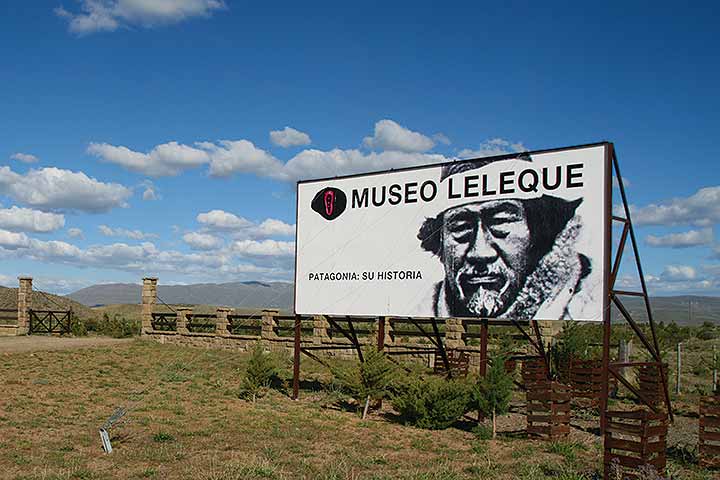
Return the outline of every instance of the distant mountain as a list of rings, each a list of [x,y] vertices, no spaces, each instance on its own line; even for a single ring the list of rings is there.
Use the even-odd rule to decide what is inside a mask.
[[[169,304],[184,304],[226,306],[240,308],[277,308],[285,310],[291,309],[293,304],[293,284],[282,282],[265,283],[256,281],[217,284],[159,285],[158,292],[160,299]],[[673,321],[680,325],[698,325],[706,321],[720,325],[720,297],[692,296],[670,296],[666,297],[651,297],[654,320],[669,323]],[[119,304],[140,304],[141,286],[137,284],[104,284],[85,288],[66,296],[87,306]],[[622,301],[638,322],[647,322],[643,300],[637,297],[623,297]],[[613,305],[612,316],[614,321],[620,319],[620,314]]]
[[[651,304],[654,321],[668,323],[674,321],[679,325],[698,325],[707,321],[720,325],[720,297],[715,297],[686,295],[682,296],[651,297]],[[622,302],[633,315],[633,318],[640,322],[647,322],[647,317],[643,299],[638,297],[621,297]],[[620,314],[613,304],[612,313],[612,319],[621,318]]]
[[[165,285],[158,285],[158,296],[164,302],[170,304],[179,304],[208,305],[253,308],[268,308],[291,309],[293,304],[293,284],[282,282],[272,282],[266,283],[253,281],[216,284]],[[118,284],[93,285],[68,295],[67,297],[88,306],[119,304],[139,304],[141,300],[141,285],[135,284]]]

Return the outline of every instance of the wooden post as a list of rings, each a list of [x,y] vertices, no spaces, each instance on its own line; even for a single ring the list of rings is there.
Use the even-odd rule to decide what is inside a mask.
[[[717,364],[718,366],[717,355],[716,347],[714,344],[713,346],[713,392],[717,392],[718,390],[718,375]]]
[[[385,317],[378,317],[377,345],[377,351],[383,351],[384,347],[385,339]]]
[[[680,396],[681,390],[681,371],[682,367],[681,354],[681,344],[680,341],[677,345],[677,362],[676,369],[677,367],[676,376],[676,394]]]
[[[488,338],[488,320],[484,318],[481,325],[480,366],[480,374],[483,378],[487,372],[488,354],[487,356]]]
[[[301,341],[301,319],[300,315],[295,315],[294,334],[294,347],[293,370],[293,400],[297,400],[299,397],[300,355]]]

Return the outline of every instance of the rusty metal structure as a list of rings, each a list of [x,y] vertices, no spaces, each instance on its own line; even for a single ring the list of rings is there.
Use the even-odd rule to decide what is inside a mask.
[[[655,396],[634,385],[625,378],[623,371],[633,368],[661,370],[662,362],[650,300],[640,258],[639,250],[617,156],[612,142],[603,142],[606,147],[605,168],[605,252],[602,332],[602,358],[599,365],[595,364],[588,373],[588,388],[599,399],[600,415],[600,428],[605,444],[605,456],[624,468],[637,468],[646,460],[660,468],[664,468],[665,434],[648,437],[646,432],[657,433],[661,427],[667,432],[667,423],[673,421],[673,416],[666,375],[660,375]],[[487,367],[488,328],[493,325],[514,327],[535,351],[536,359],[524,363],[533,364],[537,375],[544,376],[545,393],[537,393],[542,398],[558,398],[558,404],[563,404],[566,393],[569,425],[569,387],[555,385],[554,390],[551,376],[550,355],[545,347],[538,322],[513,319],[462,319],[482,327],[479,335],[481,351],[480,375],[484,375]],[[621,362],[610,358],[612,326],[610,310],[613,304],[650,355],[652,362]],[[331,327],[351,341],[349,347],[301,347],[302,317],[296,314],[294,328],[294,365],[293,398],[297,399],[299,394],[300,358],[302,354],[321,361],[312,351],[333,348],[354,348],[361,362],[363,358],[355,324],[358,320],[348,317],[344,318],[345,328],[334,319],[328,318]],[[408,319],[430,343],[426,349],[437,354],[442,361],[442,370],[452,377],[451,355],[443,342],[437,318],[423,319]],[[609,391],[615,382],[625,387],[647,408],[633,413],[608,412]],[[633,254],[640,285],[639,292],[616,288],[619,270],[628,242]],[[647,334],[622,301],[629,296],[642,298],[650,330]],[[631,447],[616,438],[631,431],[640,435],[641,454],[638,459],[622,454],[621,447]],[[622,214],[613,214],[613,174],[617,180]],[[377,348],[382,351],[384,343],[384,319],[373,319],[378,322]],[[612,252],[612,225],[620,225],[621,231],[616,252]],[[653,451],[663,450],[662,462],[643,455],[648,444]],[[623,422],[616,420],[622,417],[640,422],[641,427],[622,427]],[[605,463],[605,478],[609,473],[610,463]],[[557,417],[564,421],[565,406]],[[560,434],[564,427],[560,426],[554,430]],[[553,432],[552,421],[549,432]],[[659,421],[663,426],[653,424]]]

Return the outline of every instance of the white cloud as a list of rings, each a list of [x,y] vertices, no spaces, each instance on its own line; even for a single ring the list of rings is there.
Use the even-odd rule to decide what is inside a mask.
[[[702,227],[708,227],[720,221],[720,186],[701,188],[690,197],[678,197],[661,204],[651,204],[643,207],[631,206],[631,214],[634,225],[692,225]]]
[[[329,151],[311,150],[301,152],[286,163],[282,173],[282,178],[289,181],[294,181],[300,179],[326,177],[333,175],[343,175],[429,164],[445,162],[452,160],[440,154],[418,153],[410,153],[397,151],[371,152],[366,154],[358,150],[350,150],[334,149]]]
[[[659,278],[666,281],[680,281],[695,280],[698,275],[696,269],[690,266],[684,265],[667,265]]]
[[[158,200],[162,198],[157,191],[157,189],[153,182],[149,181],[150,180],[146,180],[141,183],[141,187],[145,189],[144,190],[142,196],[143,200],[148,201]]]
[[[286,148],[294,146],[299,146],[308,145],[312,142],[308,134],[287,126],[282,130],[271,131],[269,135],[272,143],[278,146]]]
[[[176,176],[184,170],[197,167],[209,162],[210,158],[205,151],[175,142],[169,142],[155,147],[148,153],[136,152],[124,146],[115,146],[104,143],[90,143],[87,149],[88,153],[97,157],[106,162],[117,164],[127,169],[153,177],[168,176]]]
[[[626,189],[631,186],[631,183],[629,179],[625,177],[623,177],[623,185]],[[612,183],[614,188],[619,188],[619,182],[616,176],[612,176]]]
[[[93,213],[105,212],[117,207],[126,206],[126,200],[132,194],[131,190],[124,186],[116,183],[104,183],[86,175],[82,172],[75,172],[52,167],[35,170],[31,170],[25,174],[19,174],[12,171],[8,166],[0,167],[0,194],[7,195],[25,204],[42,209],[51,210],[75,210]]]
[[[82,229],[78,228],[69,228],[67,231],[67,235],[71,238],[80,238],[80,239],[84,238],[83,232]]]
[[[520,142],[513,142],[500,138],[495,138],[486,141],[480,145],[478,149],[463,149],[458,153],[458,157],[466,159],[502,155],[526,151],[529,150]]]
[[[220,248],[223,244],[222,239],[210,234],[195,232],[189,232],[182,237],[185,242],[192,248],[198,250],[214,250]]]
[[[206,231],[221,231],[232,232],[235,238],[255,238],[253,239],[276,237],[290,237],[295,235],[295,225],[288,224],[280,220],[269,218],[258,224],[236,215],[222,210],[213,210],[209,212],[198,214],[197,218],[198,222],[204,226]]]
[[[261,256],[284,257],[291,257],[295,255],[295,242],[278,241],[269,239],[264,241],[246,240],[240,240],[233,243],[232,247],[232,251],[242,256]]]
[[[450,145],[452,143],[448,136],[442,133],[437,133],[432,136],[432,137],[435,142],[438,143],[446,145]]]
[[[252,230],[251,235],[260,238],[264,238],[277,236],[290,237],[295,235],[295,224],[290,225],[280,220],[269,218],[264,221]]]
[[[21,232],[28,232],[45,233],[54,231],[63,228],[65,224],[65,219],[62,214],[48,213],[14,206],[8,209],[0,209],[0,228],[12,231]]]
[[[173,250],[160,250],[153,243],[145,242],[139,245],[130,245],[123,243],[116,243],[104,245],[94,245],[84,249],[63,241],[44,241],[28,237],[24,234],[0,230],[0,255],[4,258],[26,258],[47,263],[71,265],[81,267],[90,267],[131,272],[137,275],[155,274],[166,272],[176,275],[184,275],[216,282],[219,278],[231,280],[252,273],[254,279],[289,279],[292,275],[292,256],[288,254],[287,242],[254,242],[234,248],[223,248],[209,252],[186,253]]]
[[[10,158],[16,160],[20,161],[24,163],[35,163],[39,161],[38,157],[35,156],[35,155],[18,152],[13,154]]]
[[[253,225],[253,223],[246,219],[222,210],[211,210],[213,211],[198,214],[197,219],[198,222],[212,229],[227,230],[235,230],[249,227]]]
[[[86,287],[93,285],[95,283],[113,283],[111,282],[95,282],[85,279],[74,279],[40,276],[42,277],[34,277],[33,281],[33,285],[35,289],[56,294],[65,295]]]
[[[88,152],[106,162],[114,163],[129,170],[155,177],[176,175],[184,170],[197,167],[205,163],[209,164],[209,175],[217,177],[225,177],[237,174],[249,174],[281,181],[291,181],[322,176],[350,174],[448,161],[453,159],[439,154],[422,153],[434,144],[432,140],[416,132],[412,132],[389,120],[382,120],[376,124],[376,135],[365,140],[374,147],[384,147],[387,151],[366,153],[356,149],[334,149],[327,151],[312,149],[303,150],[288,161],[284,162],[247,140],[221,140],[216,142],[200,141],[190,146],[172,142],[156,146],[147,153],[137,152],[123,146],[115,146],[104,143],[90,143]]]
[[[176,23],[195,17],[207,17],[216,11],[226,8],[224,0],[80,0],[80,12],[73,13],[61,7],[55,9],[55,14],[68,21],[68,27],[71,32],[80,35],[103,31],[114,31],[121,27],[141,26],[147,28]]]
[[[379,120],[375,125],[373,137],[365,137],[363,143],[367,148],[371,149],[391,151],[398,151],[410,153],[419,152],[424,152],[434,147],[435,143],[432,139],[418,132],[412,131],[389,119]]]
[[[210,157],[210,176],[224,177],[239,173],[250,173],[269,178],[282,179],[283,163],[267,152],[255,146],[252,142],[245,140],[233,141],[223,140],[216,143],[206,142],[201,142],[196,145],[205,150]]]
[[[14,250],[20,248],[25,248],[29,247],[30,243],[30,238],[23,233],[18,233],[12,232],[5,230],[0,230],[0,247],[7,250]]]
[[[132,230],[121,228],[112,228],[106,225],[100,225],[98,228],[101,234],[105,236],[112,237],[126,237],[135,240],[143,240],[148,239],[157,238],[158,234],[146,233],[139,230]]]
[[[712,228],[707,228],[700,230],[690,230],[686,232],[677,233],[673,233],[661,236],[647,235],[646,240],[649,246],[658,247],[685,248],[712,244],[714,240],[714,236]]]

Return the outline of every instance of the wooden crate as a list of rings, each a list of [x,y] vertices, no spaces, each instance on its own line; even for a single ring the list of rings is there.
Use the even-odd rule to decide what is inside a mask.
[[[699,419],[699,463],[702,468],[720,468],[720,393],[713,395],[700,398]]]
[[[546,363],[542,357],[528,357],[523,360],[522,369],[522,377],[525,387],[528,388],[533,384],[539,382],[545,382],[549,381]]]
[[[607,425],[605,430],[604,447],[604,479],[620,478],[641,479],[646,478],[647,470],[654,469],[659,476],[664,474],[666,463],[666,442],[668,426],[667,414],[663,413],[657,414],[644,409],[632,411],[608,411],[606,415]]]
[[[570,370],[570,382],[574,397],[587,398],[595,400],[599,400],[602,392],[602,360],[572,360]]]
[[[550,440],[566,436],[570,431],[571,408],[570,404],[571,396],[570,387],[559,382],[545,380],[529,384],[526,394],[527,402],[527,431],[528,435],[538,436]]]
[[[662,379],[659,373],[658,363],[648,363],[640,366],[638,372],[639,391],[654,405],[658,405],[665,401]],[[668,366],[665,362],[662,366],[666,384],[668,376]]]
[[[468,375],[469,367],[469,356],[464,352],[456,350],[446,350],[446,353],[450,369],[453,377],[464,377]],[[445,375],[447,374],[447,370],[441,354],[439,350],[435,350],[434,367],[434,373]]]

